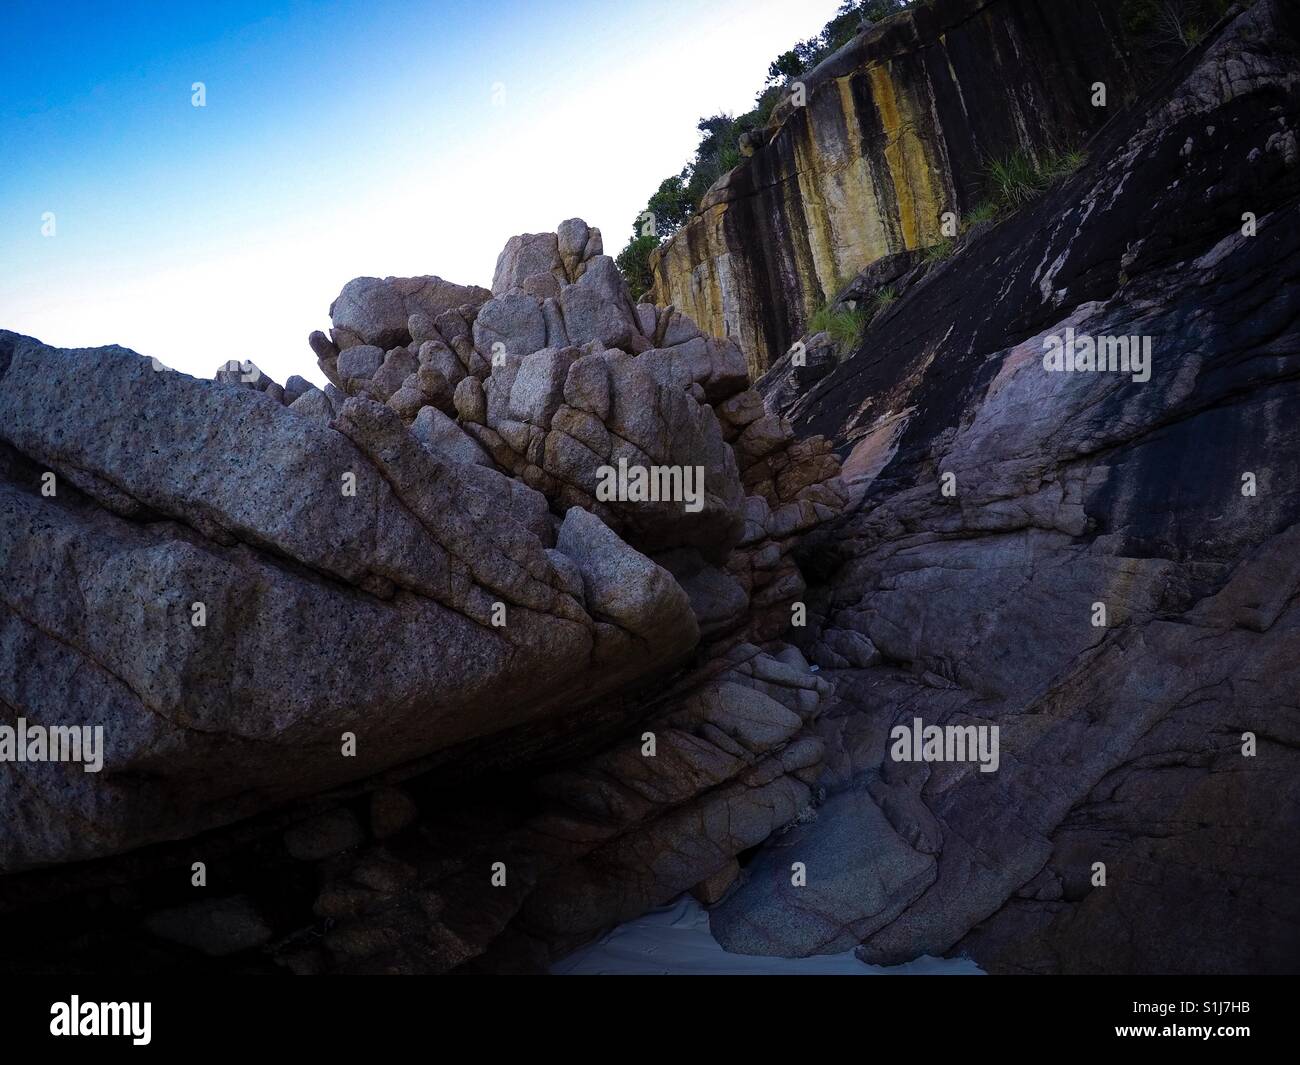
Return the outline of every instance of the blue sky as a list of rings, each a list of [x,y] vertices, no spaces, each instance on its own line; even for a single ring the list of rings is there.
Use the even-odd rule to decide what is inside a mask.
[[[617,254],[649,193],[692,154],[699,115],[748,109],[773,56],[818,30],[835,11],[837,0],[666,0],[662,2],[470,3],[414,2],[6,3],[0,13],[7,53],[0,76],[0,325],[65,347],[118,342],[196,376],[208,376],[227,358],[250,358],[279,381],[295,372],[321,380],[304,338],[311,329],[328,327],[328,304],[351,276],[432,273],[463,283],[489,284],[496,255],[510,234],[549,229],[574,214],[603,229],[607,253]],[[206,107],[192,106],[193,83],[205,85]]]

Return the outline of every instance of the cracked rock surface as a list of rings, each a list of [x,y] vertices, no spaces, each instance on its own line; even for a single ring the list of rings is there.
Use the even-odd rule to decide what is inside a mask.
[[[329,385],[275,384],[253,365],[231,363],[203,382],[118,347],[66,351],[0,332],[0,660],[0,703],[6,723],[102,725],[105,763],[98,774],[64,762],[6,764],[0,806],[0,914],[87,896],[82,886],[173,858],[134,858],[144,845],[190,840],[248,862],[247,841],[283,831],[283,848],[242,891],[204,903],[167,895],[128,934],[217,958],[257,950],[298,971],[446,971],[529,943],[528,956],[590,937],[615,922],[738,867],[736,858],[808,808],[823,746],[809,731],[829,687],[781,636],[804,583],[793,553],[802,535],[841,511],[847,501],[828,442],[796,439],[789,421],[766,414],[735,344],[707,336],[673,308],[634,304],[595,230],[576,219],[508,242],[490,292],[427,278],[350,281],[332,307],[333,327],[308,338]],[[667,495],[632,499],[602,490],[602,467],[679,471]],[[321,887],[289,909],[264,897],[297,883],[277,862],[319,867]],[[465,780],[500,779],[503,799],[484,784],[451,805],[417,798]],[[497,891],[487,877],[497,857],[509,872]],[[368,795],[388,812],[361,814]],[[148,852],[173,856],[195,842]]]

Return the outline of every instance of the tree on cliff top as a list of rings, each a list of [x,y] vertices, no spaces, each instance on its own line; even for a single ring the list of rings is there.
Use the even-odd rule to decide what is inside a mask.
[[[693,159],[677,174],[663,180],[633,225],[633,236],[616,259],[634,295],[637,300],[648,290],[652,280],[648,257],[653,249],[683,226],[699,207],[710,186],[741,162],[740,140],[745,134],[763,127],[785,92],[786,85],[808,71],[875,22],[915,5],[921,0],[843,0],[837,13],[815,36],[799,42],[771,62],[763,89],[757,94],[754,108],[738,117],[723,113],[701,118],[697,124],[701,137]]]

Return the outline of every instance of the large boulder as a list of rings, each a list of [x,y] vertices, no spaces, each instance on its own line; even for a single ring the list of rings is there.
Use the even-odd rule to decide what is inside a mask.
[[[689,650],[697,636],[688,601],[670,578],[648,586],[621,620],[642,637],[631,645],[596,621],[554,538],[543,497],[491,469],[452,460],[422,445],[391,409],[367,398],[347,400],[330,428],[248,388],[228,388],[165,371],[123,348],[61,351],[6,333],[0,384],[5,466],[0,492],[0,560],[4,566],[2,699],[32,722],[102,725],[106,748],[101,774],[52,763],[13,767],[23,786],[3,788],[0,867],[11,869],[102,854],[212,827],[258,810],[548,713],[563,712]],[[619,657],[592,675],[586,665],[605,639],[618,640]],[[43,470],[56,476],[57,492],[41,494]],[[342,754],[347,732],[356,736],[355,757]],[[59,795],[58,803],[32,803],[31,794]]]
[[[431,275],[411,278],[389,278],[360,277],[348,282],[330,308],[333,342],[340,351],[361,344],[375,345],[384,350],[411,342],[409,319],[417,313],[433,320],[447,310],[468,305],[475,309],[492,296],[490,292],[476,286],[461,286]]]

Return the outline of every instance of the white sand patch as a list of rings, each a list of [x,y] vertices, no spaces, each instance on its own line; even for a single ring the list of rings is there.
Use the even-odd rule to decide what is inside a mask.
[[[708,912],[693,898],[684,895],[669,905],[615,928],[601,939],[554,963],[550,972],[561,975],[983,975],[975,963],[965,959],[942,959],[925,956],[901,965],[889,967],[870,965],[860,961],[851,952],[795,959],[729,954],[710,936]]]

